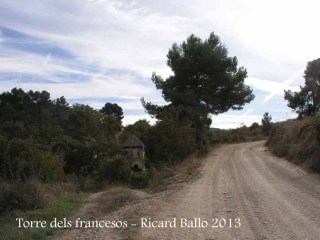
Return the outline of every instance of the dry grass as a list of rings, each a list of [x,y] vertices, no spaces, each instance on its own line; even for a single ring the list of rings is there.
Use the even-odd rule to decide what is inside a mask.
[[[55,183],[49,184],[43,183],[35,179],[31,179],[24,183],[17,183],[13,184],[9,183],[0,183],[0,214],[9,211],[16,209],[27,210],[37,209],[42,208],[50,204],[59,198],[69,193],[75,193],[77,188],[75,184],[59,183],[60,184]]]
[[[94,213],[95,216],[100,215],[105,215],[109,213],[113,212],[117,210],[126,204],[133,201],[134,197],[130,189],[126,186],[123,186],[119,185],[117,186],[113,186],[105,191],[101,192],[100,194],[98,193],[96,198],[90,200],[91,204],[91,209],[90,211]]]
[[[157,169],[151,169],[151,177],[149,181],[149,186],[147,190],[151,192],[163,191],[171,188],[175,188],[181,183],[185,182],[189,182],[195,179],[199,175],[200,171],[200,167],[202,164],[204,156],[191,155],[185,160],[174,165],[163,165]]]
[[[267,143],[267,145],[272,152],[280,157],[284,157],[291,161],[295,163],[304,165],[308,168],[318,171],[320,171],[320,145],[317,139],[317,131],[314,119],[310,117],[300,120],[290,120],[276,124],[276,125]]]
[[[0,239],[13,240],[25,240],[36,239],[40,240],[45,239],[56,231],[56,229],[48,227],[44,228],[25,228],[18,229],[17,224],[15,220],[17,218],[22,218],[30,220],[52,221],[52,219],[57,218],[61,219],[61,218],[70,216],[70,214],[78,208],[81,203],[84,196],[83,194],[68,194],[64,196],[47,205],[47,206],[41,209],[22,211],[14,210],[16,211],[9,212],[0,216]]]

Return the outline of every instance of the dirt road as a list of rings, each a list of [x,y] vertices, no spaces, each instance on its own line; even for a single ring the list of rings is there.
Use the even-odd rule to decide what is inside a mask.
[[[150,195],[135,203],[127,205],[111,215],[105,216],[101,219],[119,219],[129,221],[129,227],[121,230],[99,229],[83,230],[77,234],[72,234],[80,239],[202,239],[313,239],[320,239],[320,179],[318,175],[308,173],[286,161],[273,156],[264,147],[262,142],[254,142],[229,145],[224,145],[210,153],[205,160],[199,179],[178,189]],[[141,218],[150,218],[154,225],[160,226],[162,220],[176,221],[176,227],[167,226],[166,228],[154,227],[141,227]],[[208,222],[208,227],[197,227],[197,223],[194,219]],[[189,225],[193,223],[193,228],[183,227],[180,222],[187,218]],[[215,218],[218,220],[217,224],[211,220]],[[132,222],[138,226],[131,226]]]

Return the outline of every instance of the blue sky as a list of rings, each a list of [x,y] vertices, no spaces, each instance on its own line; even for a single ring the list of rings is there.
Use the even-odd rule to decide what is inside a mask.
[[[229,50],[229,56],[238,56],[239,66],[244,66],[249,73],[245,83],[252,87],[256,98],[241,111],[232,111],[213,117],[213,127],[229,128],[260,121],[264,112],[269,112],[276,122],[296,116],[287,106],[283,98],[283,89],[297,90],[304,82],[303,75],[307,62],[320,57],[320,34],[318,30],[320,4],[317,0],[293,1],[259,0],[200,0],[194,1],[165,0],[161,1],[151,0],[81,0],[35,0],[23,1],[1,0],[0,8],[0,92],[9,91],[14,87],[19,87],[25,90],[48,90],[53,98],[65,96],[70,103],[84,103],[96,108],[102,107],[105,102],[117,102],[125,111],[124,125],[132,123],[139,119],[144,118],[154,122],[150,117],[145,114],[140,102],[141,97],[158,104],[164,104],[160,94],[155,88],[150,79],[153,71],[165,77],[172,73],[166,65],[166,54],[174,42],[180,43],[192,33],[204,39],[213,31],[218,35]]]

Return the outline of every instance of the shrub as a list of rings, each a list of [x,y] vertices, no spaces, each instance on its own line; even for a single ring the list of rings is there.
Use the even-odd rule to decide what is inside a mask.
[[[261,120],[261,129],[263,133],[267,136],[269,135],[272,128],[272,121],[271,123],[272,118],[271,116],[267,111],[263,116],[263,118]]]
[[[116,182],[130,183],[130,169],[127,160],[121,155],[116,155],[111,159],[106,159],[101,165],[100,170],[99,168],[98,179],[100,181],[107,180],[111,183]]]
[[[45,181],[58,180],[62,178],[63,174],[63,160],[59,156],[54,154],[50,151],[44,148],[30,142],[26,140],[12,140],[5,145],[6,152],[1,157],[1,164],[2,170],[1,175],[4,180],[8,180],[12,182],[17,181],[21,181],[25,182],[29,179],[34,178]]]
[[[25,183],[13,184],[4,183],[0,185],[0,214],[9,211],[16,209],[24,209],[22,210],[36,209],[44,207],[48,201],[43,184],[41,184],[38,180],[34,179],[33,180],[29,180]]]
[[[15,186],[12,184],[0,184],[0,214],[4,213],[5,212],[10,211],[19,207],[19,200],[18,202]]]
[[[19,208],[24,209],[36,209],[44,207],[48,201],[47,202],[46,196],[45,189],[43,185],[39,180],[35,179],[31,179],[26,182],[26,183],[22,184],[18,184],[16,188],[16,195],[18,196],[19,204]]]
[[[96,162],[94,157],[95,153],[94,151],[93,144],[89,142],[81,142],[75,139],[70,139],[70,140],[68,144],[68,150],[65,155],[65,165],[64,169],[66,173],[71,174],[69,173],[74,173],[79,176],[80,175],[87,175],[91,173],[96,167]]]
[[[195,138],[195,130],[190,126],[186,125],[182,125],[177,122],[170,120],[164,120],[159,122],[149,130],[148,134],[148,138],[146,140],[146,154],[151,164],[159,164],[160,162],[175,163],[182,160],[195,150],[196,143]]]
[[[140,171],[142,172],[131,172],[131,185],[138,188],[142,188],[147,186],[148,184],[149,176],[148,172],[144,171]]]

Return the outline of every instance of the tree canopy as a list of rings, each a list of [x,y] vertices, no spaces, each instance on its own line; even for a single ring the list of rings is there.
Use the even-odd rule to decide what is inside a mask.
[[[32,177],[44,180],[52,180],[60,178],[62,173],[89,174],[98,168],[102,158],[111,157],[118,148],[115,140],[121,126],[123,115],[121,107],[116,104],[108,103],[99,111],[87,105],[79,104],[69,105],[63,96],[54,100],[50,99],[50,94],[46,91],[31,91],[26,92],[21,89],[15,88],[8,92],[4,92],[0,94],[0,180],[3,179],[12,181],[21,180],[23,181]]]
[[[100,112],[107,116],[113,117],[121,119],[123,119],[123,112],[122,108],[115,103],[106,103],[102,109],[101,108]]]
[[[304,71],[305,86],[300,86],[300,91],[297,92],[293,92],[290,90],[285,91],[284,97],[288,102],[288,107],[292,108],[296,112],[300,118],[306,116],[310,116],[314,115],[320,111],[320,57],[318,59],[308,62],[305,72]]]
[[[194,35],[192,35],[180,45],[174,43],[167,55],[167,64],[172,70],[174,74],[165,80],[160,76],[155,73],[152,76],[152,80],[155,84],[156,88],[162,91],[162,95],[166,101],[175,106],[184,105],[202,109],[207,113],[217,114],[225,112],[231,109],[237,110],[242,109],[245,103],[249,103],[254,97],[250,88],[244,84],[244,80],[247,76],[246,69],[242,67],[238,68],[238,61],[236,57],[228,57],[228,50],[220,41],[219,37],[212,32],[207,40],[204,41]]]
[[[193,126],[199,129],[210,126],[211,122],[208,114],[219,114],[227,111],[231,109],[235,110],[239,110],[243,108],[244,104],[251,102],[254,98],[252,91],[249,87],[244,84],[244,80],[247,76],[247,70],[243,67],[238,67],[238,61],[236,57],[229,57],[227,48],[221,42],[218,36],[212,32],[207,40],[203,40],[193,35],[189,36],[186,41],[179,45],[175,42],[167,55],[167,64],[172,70],[173,74],[165,80],[160,76],[153,72],[152,79],[157,89],[162,91],[162,95],[165,101],[169,103],[167,106],[158,106],[146,101],[142,99],[143,104],[148,113],[155,116],[159,119],[163,119],[169,116],[173,116],[179,120],[186,120],[192,123]]]
[[[261,128],[262,132],[266,135],[269,135],[272,127],[272,119],[271,115],[267,112],[265,112],[262,119],[261,120]]]

